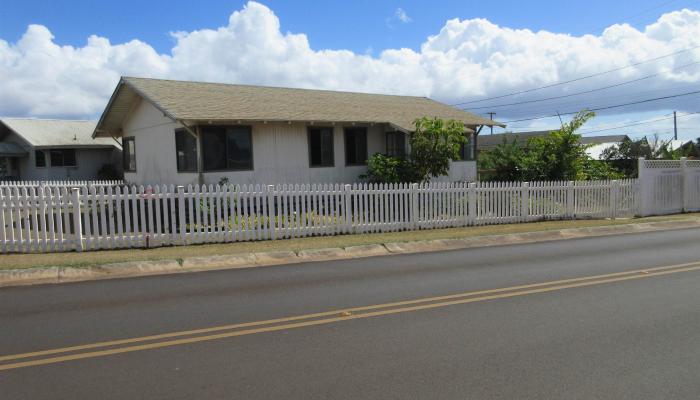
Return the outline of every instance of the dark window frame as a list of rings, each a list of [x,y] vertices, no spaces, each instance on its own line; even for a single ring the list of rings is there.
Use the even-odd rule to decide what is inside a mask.
[[[387,156],[399,158],[404,159],[407,157],[406,143],[407,137],[407,133],[400,131],[390,131],[385,133],[385,148]],[[403,145],[398,152],[394,152],[390,151],[390,147],[389,144],[390,140],[390,136],[399,136],[399,134],[402,138]]]
[[[320,168],[335,167],[335,156],[334,149],[335,131],[333,127],[317,126],[319,127],[307,127],[307,140],[309,167],[312,168]],[[331,140],[330,141],[330,150],[331,158],[330,162],[324,163],[322,159],[321,164],[314,164],[312,158],[312,131],[316,130],[323,134],[323,131],[330,131]],[[324,138],[320,137],[320,146],[324,145],[323,144],[323,139]],[[321,154],[323,154],[323,150],[321,148]]]
[[[132,173],[137,171],[136,153],[135,144],[135,137],[126,137],[122,138],[122,161],[123,171],[126,172]],[[133,169],[129,168],[130,164],[127,160],[129,156],[128,147],[127,143],[131,143],[131,146],[134,150],[133,160],[133,164],[134,168]]]
[[[367,127],[345,127],[344,130],[344,139],[345,161],[345,166],[364,166],[369,158],[368,141],[368,131]],[[357,131],[361,131],[363,133],[365,145],[364,146],[364,160],[359,162],[355,160],[350,163],[348,149],[349,151],[348,140],[351,133],[354,135]]]
[[[200,132],[202,143],[201,147],[202,151],[202,157],[205,161],[207,157],[206,150],[204,143],[205,130],[210,128],[212,129],[243,128],[247,129],[247,133],[249,137],[250,147],[250,163],[249,167],[243,168],[235,168],[213,169],[208,169],[205,162],[203,166],[203,172],[207,173],[210,172],[229,172],[250,171],[254,171],[254,154],[253,131],[252,126],[248,125],[209,125],[200,127]],[[227,145],[224,151],[228,151]],[[228,156],[226,153],[226,157],[228,161]]]
[[[178,173],[194,173],[198,172],[197,142],[197,139],[184,128],[180,128],[174,130],[175,142],[176,168]],[[180,161],[179,149],[178,144],[178,135],[182,135],[194,141],[194,164],[190,168],[192,169],[183,168]]]
[[[66,149],[62,148],[57,148],[48,150],[49,154],[49,163],[50,167],[55,168],[77,168],[77,161],[76,150],[71,148]],[[66,154],[72,151],[73,159],[73,164],[67,165],[65,160],[67,159]],[[61,156],[61,164],[56,166],[57,161],[53,155],[60,152]]]
[[[35,152],[34,158],[35,164],[35,168],[46,168],[48,163],[47,162],[47,155],[45,151],[44,150],[37,149]],[[36,156],[40,153],[42,154],[43,165],[38,165],[38,160],[40,159]]]

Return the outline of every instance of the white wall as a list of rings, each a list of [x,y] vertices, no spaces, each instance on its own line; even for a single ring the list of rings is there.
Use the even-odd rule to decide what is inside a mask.
[[[222,177],[227,177],[231,184],[324,183],[350,183],[359,181],[359,175],[367,171],[365,166],[345,166],[344,135],[344,126],[338,123],[334,127],[334,167],[309,167],[309,160],[307,130],[309,125],[301,123],[252,123],[253,157],[253,171],[216,172],[204,173],[204,179],[206,184],[217,184]],[[197,173],[178,173],[175,149],[175,130],[181,126],[169,119],[147,101],[142,101],[134,107],[123,126],[123,137],[135,137],[136,165],[136,173],[125,172],[125,181],[137,184],[173,184],[178,185],[197,184]],[[385,125],[377,124],[368,127],[368,155],[385,152]],[[476,175],[475,162],[459,162],[451,171],[449,180],[473,180]]]
[[[136,172],[124,172],[124,178],[126,182],[138,184],[146,184],[163,183],[181,185],[179,184],[197,183],[197,173],[177,173],[174,130],[182,127],[165,116],[156,108],[146,101],[140,101],[127,117],[122,128],[122,137],[134,137],[135,141],[136,165]]]
[[[76,149],[76,167],[52,167],[50,163],[49,151],[45,148],[46,158],[46,167],[38,168],[35,165],[35,152],[31,151],[29,157],[22,158],[20,162],[20,178],[23,180],[93,180],[97,179],[97,172],[103,165],[111,163],[112,159],[113,149]]]

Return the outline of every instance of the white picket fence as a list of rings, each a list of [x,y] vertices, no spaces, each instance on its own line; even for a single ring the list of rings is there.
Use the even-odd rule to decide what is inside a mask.
[[[637,211],[637,180],[616,181],[515,183],[509,182],[355,185],[242,185],[177,187],[172,186],[140,187],[94,185],[75,188],[51,186],[0,187],[0,240],[2,252],[45,252],[152,247],[201,243],[216,243],[358,233],[383,232],[521,222],[552,219],[611,218],[634,215]]]
[[[25,187],[37,187],[41,186],[58,187],[67,187],[90,186],[119,186],[124,185],[124,180],[57,180],[49,181],[31,180],[29,181],[0,181],[0,187],[16,187],[20,188]]]

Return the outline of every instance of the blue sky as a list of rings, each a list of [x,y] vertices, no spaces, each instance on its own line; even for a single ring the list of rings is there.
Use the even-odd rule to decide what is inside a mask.
[[[502,121],[545,115],[700,90],[700,52],[700,0],[661,0],[565,2],[561,1],[264,1],[257,3],[217,0],[193,2],[161,1],[3,1],[0,11],[0,102],[0,115],[42,117],[97,118],[120,75],[361,91],[428,96],[449,104],[525,90],[624,66],[697,46],[695,50],[593,79],[518,96],[474,104],[474,112],[485,113],[491,105],[568,94],[654,75],[651,79],[590,95],[507,108],[494,108]],[[681,138],[700,137],[699,95],[616,109],[603,113],[585,128],[592,131],[659,118],[659,122],[603,131],[598,134],[671,134],[670,111],[678,109]],[[556,128],[558,118],[509,124],[515,130]]]

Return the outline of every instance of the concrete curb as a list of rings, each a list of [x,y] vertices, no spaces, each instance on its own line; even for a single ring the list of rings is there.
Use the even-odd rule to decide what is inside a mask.
[[[48,267],[8,270],[0,270],[0,287],[95,280],[214,270],[258,267],[307,262],[349,259],[378,256],[475,248],[551,241],[632,233],[648,232],[700,227],[700,219],[689,219],[685,220],[652,222],[631,224],[518,233],[512,234],[478,236],[469,238],[441,239],[425,241],[401,242],[330,248],[308,249],[297,252],[289,251],[250,253],[196,257],[174,260],[139,261],[107,264],[82,267]]]

